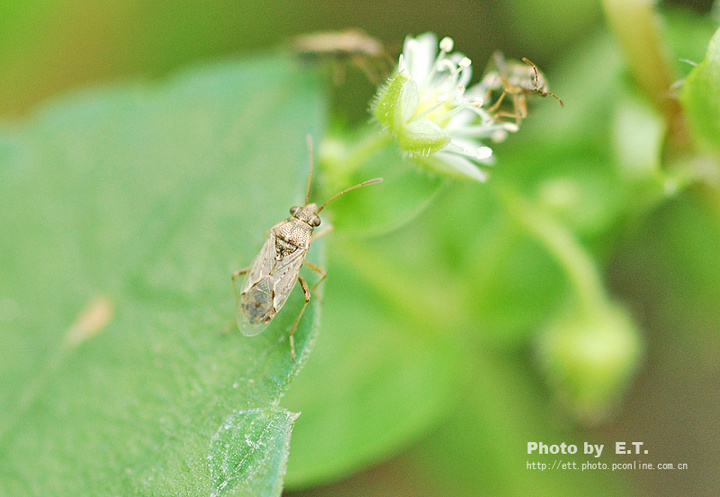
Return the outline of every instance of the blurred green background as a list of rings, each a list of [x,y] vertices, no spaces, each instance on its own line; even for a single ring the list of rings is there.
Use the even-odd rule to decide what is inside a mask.
[[[5,0],[0,6],[0,87],[0,114],[18,114],[51,95],[79,85],[106,82],[128,76],[161,77],[176,68],[196,61],[229,56],[282,44],[295,35],[312,31],[360,27],[384,41],[399,54],[404,36],[432,30],[440,34],[451,34],[472,60],[483,61],[496,49],[501,48],[511,57],[529,53],[538,64],[548,63],[558,51],[582,38],[599,25],[601,14],[598,2],[573,2],[570,6],[563,2],[429,2],[397,1],[380,3],[372,1],[347,2],[228,1],[90,1],[76,0],[52,1],[21,1]],[[365,92],[371,95],[373,90],[366,86]]]
[[[476,370],[478,386],[464,407],[397,452],[393,458],[329,486],[302,490],[292,495],[376,496],[493,495],[492,490],[462,485],[468,471],[491,474],[496,490],[506,488],[496,482],[519,480],[540,486],[536,492],[517,495],[544,495],[542,479],[524,467],[526,445],[538,430],[531,422],[552,425],[551,432],[566,434],[569,440],[604,443],[609,452],[616,441],[643,441],[652,452],[653,460],[689,464],[688,471],[628,471],[612,481],[628,495],[716,495],[720,486],[720,353],[720,200],[716,188],[701,185],[611,230],[592,229],[578,236],[594,250],[606,272],[609,291],[628,306],[646,342],[646,358],[617,416],[600,426],[586,427],[554,407],[526,342],[491,335],[482,338],[482,354],[495,378]],[[195,62],[236,57],[281,46],[298,33],[359,27],[384,41],[395,57],[406,35],[432,31],[455,38],[456,46],[474,61],[485,61],[496,48],[515,58],[528,57],[545,70],[577,123],[562,123],[563,128],[608,129],[609,122],[586,120],[571,108],[583,108],[583,93],[562,93],[562,81],[573,78],[568,73],[620,59],[616,45],[597,41],[608,37],[599,1],[397,1],[309,2],[266,0],[261,1],[5,0],[0,4],[0,120],[20,118],[46,99],[80,88],[130,79],[157,80]],[[333,91],[333,115],[343,122],[362,123],[368,119],[367,104],[376,90],[358,70],[348,69],[347,80]],[[661,5],[670,14],[668,36],[677,40],[697,33],[699,48],[686,56],[700,61],[712,30],[696,28],[709,16],[710,2],[696,1]],[[488,255],[477,242],[478,258],[493,256],[508,278],[533,277],[523,260],[537,261],[532,247],[516,246]],[[513,294],[511,284],[498,295],[486,290],[497,302],[506,297],[506,308],[479,311],[490,323],[516,319],[514,305],[526,298],[542,298],[544,276],[560,278],[555,272],[539,269],[537,294]],[[531,185],[546,160],[563,161],[568,169],[572,163],[555,131],[556,147],[519,169],[522,180]],[[597,475],[575,474],[576,495],[603,495],[604,481]],[[552,136],[553,116],[563,119],[560,108],[536,115],[535,141],[544,128]],[[584,90],[590,95],[624,83],[622,75],[599,75],[597,88],[590,83]],[[514,153],[511,139],[499,151],[501,169],[503,150],[510,164],[529,154],[526,148]],[[432,211],[436,213],[455,209],[451,195],[444,191]],[[441,214],[421,221],[410,235],[420,239],[432,221],[443,222]],[[451,458],[456,449],[479,458],[459,466]],[[458,436],[458,425],[478,428],[467,440]],[[506,392],[522,390],[526,405]],[[370,243],[369,251],[384,250],[382,241]],[[589,112],[593,119],[613,119],[607,114]],[[460,185],[460,196],[476,195]],[[494,459],[519,463],[494,465]],[[494,396],[488,407],[482,396]],[[548,99],[541,106],[557,105]]]

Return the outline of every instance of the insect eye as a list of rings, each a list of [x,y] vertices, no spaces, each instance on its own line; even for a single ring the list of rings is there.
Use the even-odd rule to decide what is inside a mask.
[[[311,220],[310,224],[314,227],[316,227],[320,225],[321,224],[321,220],[319,216],[314,216]]]
[[[294,206],[290,208],[290,214],[294,216],[300,209],[300,207],[296,206]]]

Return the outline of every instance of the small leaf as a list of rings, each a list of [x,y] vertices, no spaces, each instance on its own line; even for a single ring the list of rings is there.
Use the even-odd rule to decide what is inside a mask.
[[[688,76],[683,89],[681,100],[685,108],[691,130],[696,140],[701,147],[711,150],[716,154],[720,154],[720,30],[718,30],[710,41],[705,58]]]

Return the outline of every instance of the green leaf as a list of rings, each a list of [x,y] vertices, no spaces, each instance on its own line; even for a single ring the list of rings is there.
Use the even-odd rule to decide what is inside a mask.
[[[229,415],[212,438],[208,460],[213,489],[211,496],[234,495],[242,496],[273,495],[279,496],[282,490],[282,478],[286,467],[291,428],[297,415],[282,409],[271,408],[242,411]]]
[[[191,69],[161,84],[134,84],[79,92],[45,106],[21,122],[0,131],[0,371],[0,493],[8,495],[208,495],[218,488],[218,468],[208,464],[208,454],[218,453],[212,437],[231,436],[249,420],[233,413],[255,409],[272,416],[268,431],[254,441],[275,448],[248,461],[238,474],[224,472],[221,477],[239,482],[252,472],[252,489],[245,485],[224,494],[277,495],[291,417],[273,407],[306,359],[316,331],[318,299],[312,301],[295,334],[298,362],[291,362],[287,335],[304,300],[298,288],[264,334],[249,339],[236,330],[231,272],[251,263],[271,226],[286,217],[289,206],[303,201],[307,176],[306,133],[319,134],[325,119],[323,87],[315,75],[300,71],[290,60],[258,58]],[[239,447],[228,448],[227,461],[237,458]],[[309,256],[317,261],[321,247],[314,243]]]
[[[695,139],[701,147],[712,151],[716,154],[720,153],[720,30],[718,30],[710,41],[705,58],[688,76],[682,91],[681,100],[684,106],[690,127]]]

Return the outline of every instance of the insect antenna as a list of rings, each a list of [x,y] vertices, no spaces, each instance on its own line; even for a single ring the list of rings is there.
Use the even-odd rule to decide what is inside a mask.
[[[339,197],[352,190],[362,187],[381,182],[383,181],[383,178],[375,178],[348,188],[338,193],[324,203],[317,209],[317,213],[321,212],[327,205]]]
[[[539,87],[539,77],[538,70],[535,64],[525,57],[521,60],[532,68],[534,74],[533,79],[534,79],[533,84],[535,91],[542,96],[546,96],[549,95],[553,97],[560,103],[561,107],[565,107],[563,101],[555,94]]]
[[[542,90],[544,91],[540,94],[543,96],[549,95],[555,98],[564,109],[564,102],[558,96],[553,93],[546,90]]]
[[[312,137],[309,133],[306,137],[308,151],[309,163],[309,169],[308,182],[306,190],[305,204],[303,205],[308,205],[309,201],[309,196],[311,187],[313,168],[313,161],[314,163],[313,154],[313,142]]]

